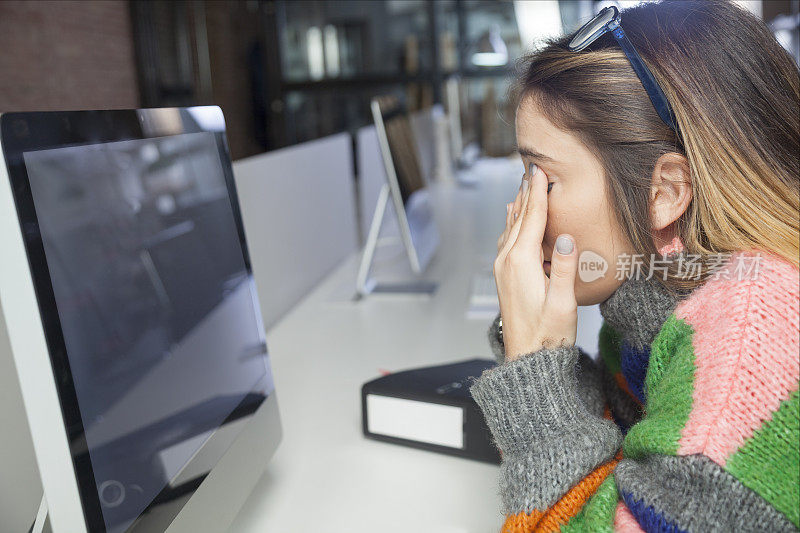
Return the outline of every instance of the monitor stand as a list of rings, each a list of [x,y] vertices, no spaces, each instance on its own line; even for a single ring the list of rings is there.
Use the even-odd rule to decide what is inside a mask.
[[[35,520],[28,533],[49,533],[51,529],[48,518],[48,511],[46,498],[43,494]]]
[[[370,276],[370,272],[378,243],[381,229],[386,210],[390,197],[390,188],[388,184],[384,184],[380,192],[360,264],[357,279],[357,293],[355,299],[359,300],[369,294],[389,293],[396,294],[416,294],[433,295],[439,284],[429,280],[413,279],[396,282],[379,282],[374,278]],[[400,216],[396,214],[405,250],[414,273],[419,274],[419,262],[409,232],[404,230]]]

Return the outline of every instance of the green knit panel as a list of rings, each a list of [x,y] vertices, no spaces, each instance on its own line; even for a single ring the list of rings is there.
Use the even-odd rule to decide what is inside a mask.
[[[612,375],[621,372],[620,353],[621,355],[621,336],[607,323],[603,320],[599,333],[598,341],[599,353],[608,369]]]
[[[616,509],[619,499],[613,472],[605,480],[577,514],[569,520],[570,521],[559,529],[563,533],[583,533],[587,532],[612,533]]]
[[[673,313],[667,318],[651,346],[651,351],[645,381],[647,403],[644,418],[630,429],[626,435],[623,443],[624,457],[636,459],[651,454],[676,455],[681,434],[692,408],[695,366],[695,359],[692,342],[693,328]]]
[[[795,526],[800,527],[800,391],[796,390],[791,396],[782,402],[770,420],[764,422],[727,461],[725,469],[787,516]]]

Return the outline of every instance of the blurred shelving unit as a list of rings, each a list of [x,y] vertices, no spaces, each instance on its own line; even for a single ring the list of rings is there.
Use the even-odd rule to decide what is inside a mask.
[[[457,79],[463,145],[476,143],[486,155],[506,155],[513,150],[513,112],[505,98],[513,72],[514,62],[528,47],[523,45],[519,20],[520,4],[526,4],[527,16],[535,18],[542,12],[555,10],[559,29],[578,25],[581,18],[590,16],[593,0],[517,2],[509,0],[391,0],[370,2],[339,0],[315,0],[293,1],[278,0],[270,3],[275,11],[271,21],[279,40],[280,71],[272,74],[282,80],[271,97],[273,112],[281,113],[286,127],[281,142],[290,144],[345,129],[354,129],[370,122],[368,101],[377,91],[397,94],[405,98],[410,111],[437,103],[446,103],[444,84],[447,79]],[[470,60],[476,48],[492,29],[496,30],[507,50],[507,61],[501,64],[477,65]]]
[[[508,155],[514,147],[514,107],[506,98],[517,59],[550,36],[572,32],[604,6],[613,4],[626,9],[638,0],[250,0],[234,2],[195,0],[130,0],[143,106],[219,104],[229,119],[229,135],[234,159],[344,131],[352,131],[371,122],[369,101],[375,94],[394,94],[404,99],[410,111],[457,99],[461,144],[490,156]],[[772,25],[778,39],[800,62],[800,40],[797,27],[800,0],[736,0]],[[507,61],[497,63],[472,61],[476,50],[500,39]]]

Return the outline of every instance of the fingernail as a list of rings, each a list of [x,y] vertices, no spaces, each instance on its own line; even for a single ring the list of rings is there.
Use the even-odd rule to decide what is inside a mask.
[[[524,193],[526,192],[528,187],[529,187],[529,182],[526,178],[526,180],[523,180],[522,187],[522,192]]]
[[[565,236],[558,236],[556,243],[556,248],[559,253],[563,255],[569,255],[573,250],[573,244],[572,240]]]
[[[535,174],[538,169],[538,167],[535,163],[531,163],[529,167],[529,176],[531,177]]]
[[[509,213],[511,208],[511,204],[509,202],[506,206],[507,210],[507,214]]]

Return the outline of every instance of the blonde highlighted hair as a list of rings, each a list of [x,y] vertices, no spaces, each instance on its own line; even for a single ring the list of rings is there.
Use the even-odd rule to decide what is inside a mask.
[[[648,267],[651,254],[658,256],[649,221],[649,203],[652,173],[658,157],[673,151],[687,157],[694,198],[674,227],[689,254],[699,254],[705,263],[709,255],[754,249],[778,255],[798,267],[800,259],[800,70],[788,52],[782,48],[764,23],[749,12],[727,0],[665,0],[622,10],[622,27],[662,87],[676,115],[680,136],[661,121],[632,67],[612,36],[608,33],[579,53],[566,49],[571,35],[549,40],[545,46],[518,60],[518,76],[510,90],[517,102],[531,97],[551,122],[577,136],[602,162],[617,218],[636,251],[644,256],[644,267]],[[665,287],[678,292],[690,291],[708,278],[708,268],[695,280],[679,275],[674,264],[666,276]]]

